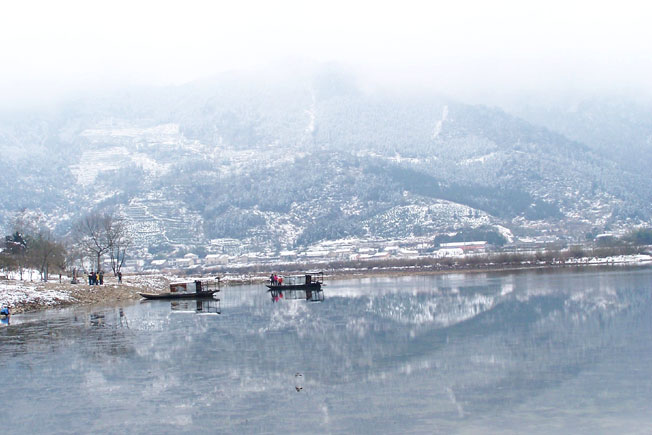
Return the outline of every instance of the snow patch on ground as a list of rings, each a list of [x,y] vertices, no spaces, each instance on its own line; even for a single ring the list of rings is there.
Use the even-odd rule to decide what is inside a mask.
[[[402,156],[398,153],[394,153],[396,154],[392,157],[388,157],[387,160],[398,163],[404,163],[419,164],[423,162],[420,159],[416,158],[411,158]]]
[[[513,243],[514,239],[514,236],[512,232],[507,228],[500,225],[495,225],[495,227],[499,232],[507,241],[509,243]]]
[[[312,95],[312,102],[310,108],[306,110],[307,115],[308,113],[309,118],[309,122],[305,130],[305,133],[311,135],[313,134],[315,129],[316,111],[316,99],[314,93]]]
[[[621,255],[605,257],[604,258],[592,257],[572,258],[567,260],[565,264],[582,264],[597,265],[620,264],[636,264],[652,262],[652,256],[644,254],[636,254],[634,255]]]
[[[0,306],[14,307],[20,305],[38,304],[39,305],[53,306],[58,304],[63,301],[70,301],[72,298],[67,292],[59,290],[40,288],[37,283],[29,282],[0,281]]]
[[[107,128],[87,129],[82,132],[81,136],[91,138],[122,137],[134,138],[151,137],[159,139],[168,136],[177,136],[179,133],[179,124],[163,124],[154,127],[144,128],[133,127],[121,128],[114,128],[111,126],[107,126]]]
[[[116,170],[133,164],[152,174],[161,175],[166,173],[169,168],[170,164],[162,164],[153,159],[147,154],[138,152],[132,153],[125,147],[119,146],[104,149],[90,150],[84,151],[80,159],[80,163],[76,164],[70,166],[71,171],[77,179],[77,183],[83,186],[91,186],[99,175],[105,171]]]
[[[433,139],[437,138],[441,132],[443,125],[443,123],[447,120],[449,111],[447,104],[443,109],[442,111],[442,115],[441,119],[437,121],[433,134]]]
[[[470,165],[476,163],[484,164],[488,160],[496,156],[496,152],[493,152],[488,154],[474,158],[466,159],[461,161],[459,165]]]
[[[129,159],[129,151],[124,147],[111,147],[102,150],[86,151],[83,153],[78,164],[71,165],[70,169],[77,179],[77,183],[83,186],[88,186],[92,184],[96,178],[98,174],[102,171],[116,170],[126,165]]]

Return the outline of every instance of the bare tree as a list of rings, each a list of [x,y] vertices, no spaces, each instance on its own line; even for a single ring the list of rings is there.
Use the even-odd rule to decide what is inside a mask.
[[[44,228],[35,236],[30,239],[29,248],[29,257],[31,265],[39,270],[41,276],[41,280],[47,281],[49,276],[50,266],[53,266],[61,272],[60,266],[63,262],[65,255],[65,247],[60,243],[56,241],[50,230]]]
[[[77,278],[81,270],[85,275],[86,271],[85,265],[88,259],[88,253],[79,245],[75,241],[73,237],[69,237],[66,241],[66,256],[64,259],[64,267],[70,271],[72,275],[72,282],[77,284]]]
[[[115,277],[121,269],[124,264],[126,257],[126,252],[131,244],[131,240],[129,237],[126,225],[124,219],[120,218],[114,218],[112,224],[111,228],[107,229],[107,233],[109,234],[109,252],[112,270]]]
[[[49,272],[52,265],[56,268],[65,254],[65,247],[57,241],[48,225],[44,216],[41,212],[24,209],[15,214],[13,225],[13,234],[5,237],[5,251],[11,258],[10,266],[17,267],[20,272],[20,279],[23,280],[23,269],[28,268],[30,275],[34,269],[39,270],[42,279],[47,281]]]
[[[22,282],[24,268],[30,266],[30,249],[33,244],[33,236],[39,232],[39,229],[45,227],[44,216],[40,213],[31,211],[27,209],[23,209],[16,213],[13,219],[13,235],[5,237],[5,247],[12,255],[20,273],[20,279]]]
[[[4,250],[0,251],[0,269],[4,272],[10,271],[15,269],[18,265],[16,260],[13,256],[10,251],[5,248]]]
[[[73,226],[72,233],[75,242],[85,251],[92,255],[96,261],[96,265],[98,272],[101,268],[101,262],[102,256],[110,249],[110,238],[106,228],[111,228],[113,220],[113,215],[109,213],[100,213],[94,212],[84,216]]]
[[[129,242],[126,226],[123,219],[115,216],[113,212],[107,212],[101,213],[95,212],[82,217],[74,226],[72,232],[74,242],[84,251],[92,255],[96,264],[96,270],[101,270],[102,260],[102,256],[108,253],[111,259],[111,267],[116,275],[124,263],[126,252]]]
[[[29,238],[17,231],[13,235],[5,237],[5,252],[11,257],[12,261],[7,265],[18,267],[21,282],[23,279],[23,269],[27,266],[28,260],[27,256],[28,252],[28,242]]]

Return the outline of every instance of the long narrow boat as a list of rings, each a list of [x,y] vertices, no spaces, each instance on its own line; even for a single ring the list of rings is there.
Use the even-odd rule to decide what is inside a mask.
[[[272,291],[295,290],[320,290],[322,285],[321,283],[312,283],[308,284],[284,284],[278,285],[270,284],[266,284],[269,290],[267,291]]]
[[[300,290],[320,291],[323,284],[323,272],[317,273],[307,273],[302,275],[298,275],[279,277],[283,279],[280,284],[272,279],[270,279],[270,283],[265,286],[271,291]]]
[[[218,276],[214,281],[206,281],[196,280],[192,282],[170,283],[170,292],[154,293],[139,293],[144,299],[188,299],[213,298],[214,294],[220,291],[220,280]]]
[[[148,299],[190,299],[209,298],[213,298],[215,293],[219,292],[219,290],[209,290],[211,291],[189,292],[182,292],[174,293],[170,292],[158,293],[139,293],[143,298]]]

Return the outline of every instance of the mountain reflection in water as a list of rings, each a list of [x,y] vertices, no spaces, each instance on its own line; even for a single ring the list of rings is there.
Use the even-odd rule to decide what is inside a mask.
[[[651,269],[613,271],[450,275],[330,281],[322,303],[288,299],[276,304],[262,286],[225,288],[219,301],[151,301],[122,307],[55,310],[15,317],[0,333],[4,358],[0,360],[0,378],[5,392],[0,400],[4,423],[27,432],[46,432],[65,427],[67,432],[125,431],[130,432],[338,432],[429,433],[505,431],[526,432],[604,432],[616,427],[628,433],[649,429],[652,404]]]

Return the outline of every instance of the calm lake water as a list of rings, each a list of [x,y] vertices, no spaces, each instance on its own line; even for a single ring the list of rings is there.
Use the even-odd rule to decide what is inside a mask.
[[[637,433],[652,433],[652,268],[630,270],[535,272],[378,278],[328,282],[323,303],[281,299],[275,303],[262,285],[226,288],[219,303],[152,301],[112,307],[64,309],[12,317],[11,324],[0,328],[0,424],[11,433],[283,433]]]

